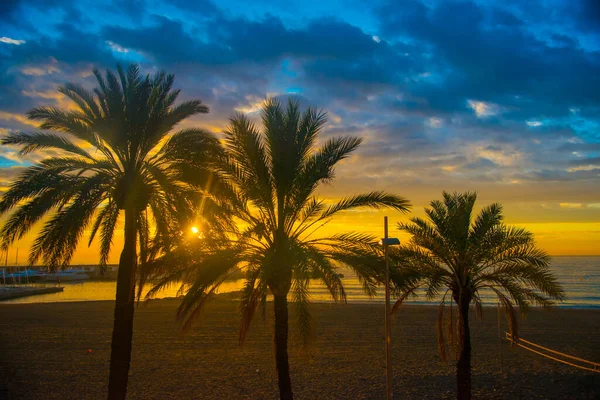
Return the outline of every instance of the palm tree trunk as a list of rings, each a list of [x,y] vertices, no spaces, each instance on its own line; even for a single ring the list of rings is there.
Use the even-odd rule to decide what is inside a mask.
[[[292,400],[293,398],[289,369],[288,352],[288,318],[287,295],[274,295],[275,334],[275,348],[276,366],[278,374],[278,382],[280,394],[280,399],[285,400]]]
[[[127,387],[131,356],[133,326],[136,260],[136,219],[134,210],[125,209],[125,238],[124,247],[120,257],[119,267],[117,279],[117,286],[114,316],[114,322],[111,349],[110,371],[108,397],[109,400],[125,400]]]
[[[469,301],[461,300],[458,305],[459,315],[459,328],[458,332],[459,338],[459,346],[460,354],[456,365],[457,367],[457,400],[471,400],[471,347],[469,321]]]

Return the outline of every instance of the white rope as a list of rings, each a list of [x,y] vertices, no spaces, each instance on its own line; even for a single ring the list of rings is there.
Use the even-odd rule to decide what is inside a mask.
[[[536,344],[531,342],[524,339],[519,338],[518,341],[514,342],[517,345],[527,350],[542,356],[573,367],[590,371],[600,373],[600,364],[576,357],[547,348]],[[521,341],[530,345],[561,356],[582,362],[582,363],[589,364],[593,368],[572,363],[568,361],[557,358],[534,349],[524,345],[520,343]],[[512,340],[512,336],[509,332],[505,332],[507,340]]]

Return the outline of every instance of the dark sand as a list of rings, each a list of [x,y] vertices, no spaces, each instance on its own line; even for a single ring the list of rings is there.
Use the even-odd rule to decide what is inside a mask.
[[[269,320],[265,325],[257,318],[245,346],[240,348],[237,341],[238,314],[236,301],[218,300],[207,307],[202,322],[185,335],[180,335],[173,318],[177,300],[159,300],[140,306],[136,313],[129,395],[133,399],[274,399],[278,395]],[[86,302],[18,305],[0,305],[0,396],[16,399],[104,399],[107,385],[113,302]],[[298,399],[382,399],[385,391],[382,305],[352,305],[314,304],[315,331],[310,346],[301,348],[292,325],[290,356],[293,389]],[[565,366],[504,343],[504,374],[500,373],[500,366],[496,308],[484,309],[484,321],[472,320],[474,397],[484,399],[585,399],[600,398],[600,374]],[[395,318],[393,329],[394,397],[398,399],[427,399],[455,397],[455,372],[453,363],[443,364],[437,352],[435,328],[436,307],[406,306]],[[534,310],[521,323],[521,334],[525,339],[596,362],[600,361],[600,310]]]

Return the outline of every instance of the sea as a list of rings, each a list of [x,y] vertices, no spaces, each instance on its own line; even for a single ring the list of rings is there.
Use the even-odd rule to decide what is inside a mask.
[[[559,282],[563,285],[567,297],[565,301],[555,304],[559,307],[578,308],[600,308],[600,256],[559,256],[552,258],[551,268]],[[64,291],[60,292],[2,301],[2,304],[11,303],[39,303],[114,300],[116,289],[116,281],[100,281],[91,280],[78,282],[63,283]],[[346,291],[348,302],[384,302],[383,287],[375,297],[370,297],[365,294],[362,287],[355,274],[348,270],[340,270],[343,275],[342,281]],[[323,284],[316,281],[311,283],[310,292],[310,301],[315,302],[331,302],[332,300]],[[225,282],[220,288],[218,293],[226,293],[241,290],[243,283],[243,279]],[[429,299],[421,295],[416,297],[407,299],[407,303],[418,304],[438,304],[441,296]],[[174,285],[159,292],[154,298],[171,298],[180,295],[178,286]],[[480,294],[484,305],[496,305],[497,301],[492,293],[484,292]],[[144,288],[143,295],[149,290],[149,286]]]

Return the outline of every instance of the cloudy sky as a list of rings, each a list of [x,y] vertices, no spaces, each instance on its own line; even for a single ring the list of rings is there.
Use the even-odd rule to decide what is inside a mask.
[[[23,116],[28,109],[39,104],[70,106],[55,88],[68,80],[93,87],[92,67],[113,68],[118,63],[138,62],[146,72],[162,69],[175,74],[184,98],[198,98],[210,106],[211,112],[188,122],[220,133],[233,111],[256,114],[261,101],[267,96],[297,95],[303,103],[327,109],[330,118],[323,135],[358,135],[366,139],[361,149],[338,169],[338,182],[322,191],[332,199],[353,192],[377,189],[391,190],[411,199],[417,216],[428,202],[446,191],[477,190],[481,204],[498,201],[504,204],[507,222],[528,227],[551,254],[600,254],[600,6],[597,0],[521,2],[512,0],[459,2],[451,1],[300,1],[272,2],[257,0],[251,2],[194,0],[158,1],[118,1],[4,0],[0,17],[0,136],[14,130],[32,131],[36,126]],[[40,155],[20,159],[13,149],[0,148],[0,190]],[[383,213],[348,213],[331,228],[353,228],[376,233]],[[93,262],[95,249],[81,249],[74,261]],[[406,218],[391,213],[392,221]]]

